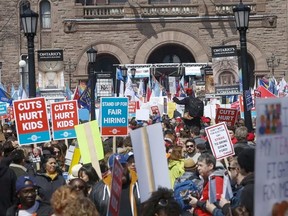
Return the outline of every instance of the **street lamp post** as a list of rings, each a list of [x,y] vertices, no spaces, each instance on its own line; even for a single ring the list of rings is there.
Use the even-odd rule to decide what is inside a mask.
[[[21,75],[21,81],[22,89],[24,90],[26,85],[25,84],[25,76],[24,72],[26,65],[26,61],[24,60],[20,60],[19,62],[19,66],[21,69],[20,73]]]
[[[125,66],[125,64],[122,68],[121,66],[121,71],[123,79],[124,85],[124,91],[125,93],[126,84],[127,72],[128,70]]]
[[[27,38],[28,46],[28,63],[29,73],[28,71],[29,77],[29,97],[31,98],[36,97],[36,92],[35,71],[35,63],[34,42],[34,38],[36,34],[37,28],[38,18],[40,16],[29,8],[28,9],[24,11],[21,15],[22,24],[23,24],[24,33]]]
[[[245,125],[247,128],[250,133],[253,129],[251,115],[251,111],[247,109],[245,91],[249,90],[249,80],[247,56],[247,49],[246,32],[248,28],[249,24],[249,22],[250,8],[242,3],[242,0],[240,0],[240,2],[237,6],[233,8],[233,11],[235,18],[237,30],[239,31],[240,35],[240,40],[241,60],[241,64],[243,80],[243,93],[244,111],[244,115]]]
[[[89,72],[88,70],[89,79],[91,86],[91,103],[90,110],[91,108],[90,115],[91,115],[90,119],[91,121],[96,119],[95,110],[95,93],[96,79],[95,66],[97,54],[97,50],[96,50],[92,47],[85,53],[87,53],[88,61],[91,67]],[[88,68],[89,70],[89,67]]]
[[[131,71],[132,83],[134,83],[135,76],[136,72],[136,68],[131,68],[130,71]]]

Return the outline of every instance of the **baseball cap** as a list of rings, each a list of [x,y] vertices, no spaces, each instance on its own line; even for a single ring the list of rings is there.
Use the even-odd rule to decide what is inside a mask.
[[[126,161],[127,163],[130,157],[134,156],[134,153],[133,152],[129,152],[125,154],[124,157]]]
[[[30,187],[37,188],[37,186],[33,177],[29,176],[21,176],[17,179],[16,184],[16,192],[17,194],[23,189]]]
[[[127,162],[125,156],[122,154],[114,153],[116,154],[113,154],[109,157],[108,162],[108,167],[110,168],[114,167],[113,166],[114,159],[116,159],[122,164],[126,164]]]

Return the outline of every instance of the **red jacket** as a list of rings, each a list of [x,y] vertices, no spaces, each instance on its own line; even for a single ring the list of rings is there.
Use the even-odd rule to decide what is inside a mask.
[[[215,176],[216,192],[216,199],[219,200],[221,199],[221,196],[223,192],[223,184],[224,182],[223,177],[219,176]],[[209,200],[209,185],[208,181],[206,182],[205,182],[203,187],[202,196],[199,200],[201,202],[207,202],[205,201]],[[212,214],[199,207],[196,207],[194,211],[194,214],[198,216],[211,216]]]

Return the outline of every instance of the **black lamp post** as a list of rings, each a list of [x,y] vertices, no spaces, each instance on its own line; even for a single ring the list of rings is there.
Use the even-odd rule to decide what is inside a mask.
[[[27,38],[28,46],[28,63],[29,73],[28,71],[29,77],[29,97],[31,98],[36,97],[36,92],[35,71],[35,64],[34,43],[34,38],[36,34],[37,28],[38,18],[40,16],[29,8],[28,9],[24,11],[21,15],[21,20],[23,25],[24,33]]]
[[[247,90],[249,90],[249,80],[247,54],[247,49],[246,32],[248,28],[249,22],[250,8],[242,3],[242,0],[240,0],[240,2],[233,10],[235,18],[237,30],[239,31],[240,35],[240,40],[241,60],[241,64],[243,80],[243,92],[244,112],[245,125],[247,128],[250,133],[253,129],[251,115],[251,110],[247,111],[245,92]]]
[[[131,68],[130,71],[131,71],[132,83],[134,83],[135,73],[136,75],[136,69],[135,68]]]
[[[91,84],[91,112],[90,110],[91,117],[90,119],[91,121],[96,119],[95,110],[95,93],[96,79],[96,75],[94,71],[95,70],[95,66],[97,54],[97,50],[91,47],[86,53],[87,53],[88,61],[90,65],[90,71],[88,71],[89,79],[89,80]]]
[[[125,67],[125,65],[121,67],[121,70],[122,76],[124,80],[123,79],[124,85],[124,90],[125,92],[126,84],[127,73],[128,69]]]

